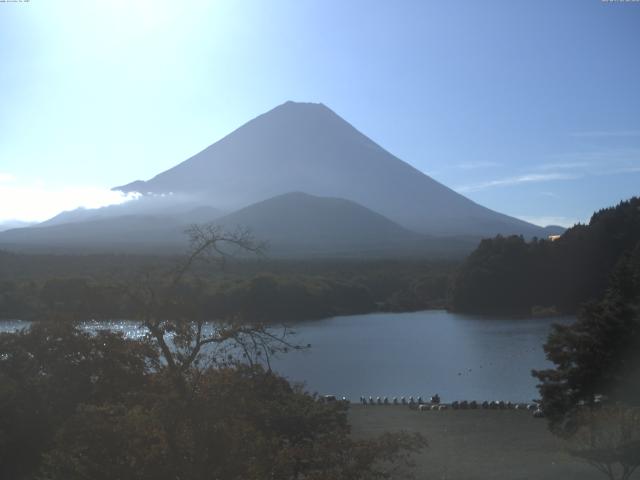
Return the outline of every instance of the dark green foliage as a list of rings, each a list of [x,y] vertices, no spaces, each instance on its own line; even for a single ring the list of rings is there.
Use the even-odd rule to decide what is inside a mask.
[[[456,310],[463,311],[506,313],[527,311],[532,305],[544,305],[544,297],[553,291],[549,286],[553,281],[553,277],[544,271],[544,264],[539,261],[543,250],[548,248],[547,242],[535,240],[528,244],[521,236],[503,237],[499,236],[490,240],[483,240],[462,267],[455,281],[453,300],[453,305]]]
[[[320,318],[338,314],[367,312],[376,309],[370,293],[364,286],[321,278],[305,277],[287,277],[263,274],[247,280],[241,280],[220,286],[210,300],[211,311],[216,313],[219,318],[227,318],[234,315],[254,321],[269,322],[276,320],[286,322],[312,318]]]
[[[567,326],[555,326],[545,346],[546,355],[555,365],[554,369],[533,372],[541,382],[539,387],[546,413],[554,430],[560,432],[570,432],[576,428],[575,417],[582,407],[592,406],[597,395],[606,395],[611,402],[620,402],[627,405],[640,406],[640,242],[633,251],[620,259],[610,278],[610,285],[601,301],[589,303],[583,308],[574,324]]]
[[[29,332],[0,335],[0,478],[68,480],[135,479],[173,480],[177,478],[200,479],[360,479],[385,478],[384,462],[406,462],[410,453],[425,446],[424,438],[416,435],[390,434],[371,440],[361,441],[350,439],[346,417],[347,405],[338,402],[326,404],[292,386],[285,380],[257,366],[242,366],[198,369],[192,366],[183,371],[178,382],[171,369],[157,362],[159,353],[152,342],[135,342],[105,331],[92,337],[66,325],[44,323],[34,326]]]
[[[36,324],[27,332],[0,335],[0,478],[28,478],[40,461],[40,454],[50,446],[57,431],[82,403],[123,402],[127,397],[140,391],[146,383],[150,367],[157,361],[156,353],[143,344],[125,342],[119,335],[103,332],[93,337],[82,333],[69,324]]]
[[[318,261],[305,262],[269,261],[243,261],[227,265],[224,272],[216,271],[215,266],[197,265],[198,281],[183,287],[212,318],[241,318],[271,322],[282,322],[321,318],[336,315],[366,313],[374,311],[408,311],[445,306],[452,272],[456,264],[445,262],[409,261]],[[171,264],[171,259],[162,257],[19,255],[0,252],[0,319],[99,319],[134,318],[137,307],[132,301],[128,285],[142,276],[160,280]]]
[[[500,237],[484,240],[460,268],[454,284],[452,306],[457,311],[482,313],[528,314],[537,309],[570,313],[575,312],[586,301],[601,297],[606,288],[609,275],[619,260],[640,242],[640,198],[635,197],[614,207],[601,210],[593,215],[589,225],[578,225],[568,230],[556,241],[540,240],[535,239],[528,243],[521,237]]]
[[[545,347],[548,359],[555,364],[555,368],[533,373],[541,382],[539,387],[545,412],[553,430],[559,433],[569,433],[577,429],[576,416],[581,408],[590,408],[598,395],[607,395],[611,400],[640,406],[640,198],[633,198],[612,208],[602,210],[594,214],[588,226],[578,225],[568,230],[556,241],[534,240],[528,243],[520,237],[499,237],[483,241],[461,268],[454,283],[453,305],[458,311],[530,314],[541,309],[550,312],[575,312],[580,308],[577,322],[568,326],[556,325]]]

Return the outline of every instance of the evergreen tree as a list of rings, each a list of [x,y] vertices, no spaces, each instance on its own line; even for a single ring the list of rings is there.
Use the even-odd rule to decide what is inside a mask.
[[[584,307],[575,323],[567,326],[556,325],[545,346],[547,358],[555,364],[555,368],[541,371],[534,371],[533,375],[541,381],[539,388],[544,409],[551,422],[552,429],[557,432],[572,432],[576,427],[575,416],[582,406],[593,406],[602,394],[613,402],[636,406],[640,405],[640,241],[634,251],[622,257],[611,276],[610,285],[601,301],[589,303]]]

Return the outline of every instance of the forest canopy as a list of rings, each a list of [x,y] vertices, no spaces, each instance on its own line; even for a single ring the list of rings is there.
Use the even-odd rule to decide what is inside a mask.
[[[207,263],[194,266],[193,273],[198,275],[198,283],[191,285],[198,302],[205,303],[213,318],[232,316],[278,322],[287,322],[323,318],[336,315],[367,313],[374,311],[407,311],[445,307],[453,273],[457,264],[452,262],[419,260],[339,261],[330,260],[290,261],[262,259],[245,259],[227,263],[223,270]],[[46,320],[50,318],[71,317],[82,320],[97,319],[131,318],[134,310],[128,291],[131,284],[143,277],[162,276],[177,259],[173,257],[122,255],[38,255],[16,254],[0,251],[0,319]]]
[[[542,403],[553,430],[560,433],[570,433],[577,428],[582,410],[596,406],[606,399],[607,403],[640,408],[640,243],[634,250],[620,259],[610,277],[609,285],[601,300],[589,302],[582,308],[575,323],[568,325],[555,325],[545,346],[546,357],[554,363],[554,368],[532,372],[540,382],[539,387],[542,398]]]
[[[588,225],[577,225],[569,229],[558,240],[536,239],[529,241],[517,236],[506,237],[500,236],[484,240],[460,267],[454,283],[451,306],[456,311],[474,313],[527,314],[539,311],[562,313],[575,313],[584,302],[600,298],[606,290],[609,276],[618,262],[633,251],[640,242],[640,198],[634,197],[615,206],[595,212]]]

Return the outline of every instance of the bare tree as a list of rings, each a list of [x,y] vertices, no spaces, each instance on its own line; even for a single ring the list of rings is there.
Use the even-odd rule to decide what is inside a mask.
[[[605,475],[611,480],[628,480],[640,464],[640,409],[621,406],[606,406],[599,408],[585,408],[578,413],[577,417],[579,426],[575,434],[571,437],[569,453],[584,461]]]
[[[195,270],[199,262],[212,262],[221,268],[229,258],[241,254],[262,255],[265,245],[257,242],[249,230],[240,228],[233,231],[227,231],[216,225],[192,225],[186,232],[191,245],[188,252],[171,271],[147,272],[130,290],[131,298],[137,306],[138,318],[149,331],[149,339],[159,348],[163,362],[161,368],[167,368],[174,378],[180,379],[195,366],[200,366],[202,362],[226,364],[240,360],[250,363],[263,363],[270,370],[270,357],[280,352],[304,348],[289,341],[293,332],[285,327],[275,329],[261,323],[253,323],[237,318],[211,318],[201,300],[204,283]]]

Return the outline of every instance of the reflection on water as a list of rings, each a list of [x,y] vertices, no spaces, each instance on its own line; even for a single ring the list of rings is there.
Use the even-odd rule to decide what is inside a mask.
[[[147,329],[141,326],[139,322],[127,320],[118,320],[98,321],[93,320],[80,323],[81,327],[89,332],[95,333],[99,330],[110,330],[116,332],[122,332],[125,337],[131,339],[138,339],[143,337],[147,333]],[[0,333],[5,332],[15,332],[29,327],[33,322],[18,320],[2,320],[0,323]]]
[[[28,321],[16,320],[0,320],[0,333],[9,332],[16,332],[23,329],[28,328],[32,323]]]
[[[573,319],[569,317],[538,319],[519,318],[513,319],[467,316],[441,311],[426,311],[411,313],[391,313],[336,317],[325,320],[301,323],[295,326],[295,343],[312,345],[311,350],[291,352],[273,360],[273,368],[293,381],[305,381],[308,390],[346,396],[356,401],[360,396],[429,396],[437,391],[445,402],[458,399],[528,401],[538,396],[531,370],[548,367],[542,347],[553,323],[570,323]],[[122,332],[127,338],[141,338],[147,331],[135,322],[123,320],[104,322],[85,322],[84,327],[90,331],[106,328]],[[0,322],[0,331],[13,331],[30,326],[28,322],[15,321]]]
[[[148,329],[144,327],[138,322],[127,320],[120,320],[98,321],[87,321],[82,323],[83,328],[88,331],[94,333],[100,330],[108,329],[114,332],[121,332],[125,338],[132,339],[140,339],[148,334]]]

